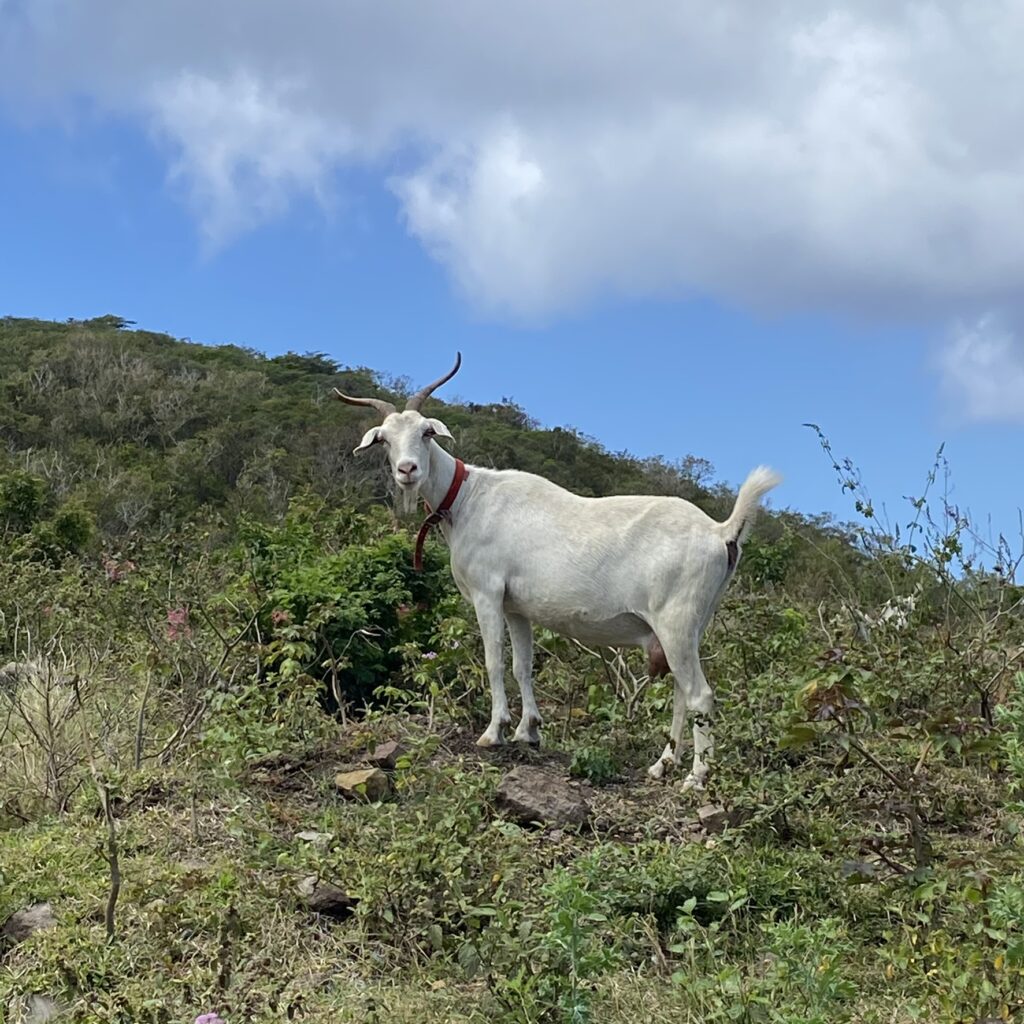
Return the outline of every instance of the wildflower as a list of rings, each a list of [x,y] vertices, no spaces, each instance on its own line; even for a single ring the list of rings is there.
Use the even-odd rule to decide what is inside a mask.
[[[196,1017],[194,1024],[226,1024],[217,1012],[213,1012],[200,1015]]]
[[[168,609],[166,619],[166,631],[168,640],[177,640],[191,637],[191,628],[189,622],[189,610],[187,606],[172,609]]]
[[[422,657],[426,660],[432,660],[438,657],[437,653],[433,651],[429,651],[424,653]]]
[[[290,621],[290,615],[288,611],[283,609],[275,609],[271,614],[271,621],[276,627],[287,623]]]

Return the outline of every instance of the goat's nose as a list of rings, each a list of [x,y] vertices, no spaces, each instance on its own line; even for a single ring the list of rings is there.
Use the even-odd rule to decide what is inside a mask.
[[[405,475],[407,476],[415,473],[418,467],[416,463],[410,460],[403,460],[396,467],[399,474]]]

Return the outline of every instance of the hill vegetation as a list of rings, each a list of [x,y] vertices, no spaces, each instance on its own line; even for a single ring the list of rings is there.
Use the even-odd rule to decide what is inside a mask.
[[[242,348],[202,346],[139,330],[113,316],[77,323],[0,319],[0,664],[0,840],[0,924],[28,906],[49,902],[57,923],[25,938],[5,930],[0,1003],[10,1020],[31,1019],[31,996],[46,995],[73,1021],[187,1022],[212,1012],[226,1021],[496,1021],[867,1022],[1016,1020],[1024,1003],[1024,846],[1019,827],[1024,777],[1024,607],[1012,549],[1002,541],[978,558],[969,522],[942,498],[943,460],[899,527],[880,524],[853,465],[823,448],[853,504],[853,525],[785,511],[762,519],[704,648],[718,703],[718,758],[704,796],[648,782],[642,770],[664,743],[672,683],[647,680],[639,657],[592,651],[540,631],[536,682],[547,729],[542,750],[479,751],[472,743],[487,715],[487,688],[474,619],[451,584],[444,545],[431,540],[424,574],[411,572],[411,527],[394,515],[382,466],[350,456],[368,422],[364,413],[330,399],[331,388],[398,399],[409,385],[311,353],[269,357]],[[582,494],[661,493],[686,497],[722,519],[733,498],[699,454],[668,461],[612,453],[570,428],[542,428],[515,404],[437,404],[466,461],[538,472]],[[505,772],[523,762],[577,780],[593,811],[585,827],[523,827],[501,814],[495,792]],[[403,746],[383,799],[344,799],[334,777],[391,738]],[[309,890],[333,884],[347,895],[334,915],[310,909]]]

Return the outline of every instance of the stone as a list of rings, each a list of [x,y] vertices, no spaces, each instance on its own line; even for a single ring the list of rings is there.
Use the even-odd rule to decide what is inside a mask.
[[[29,996],[26,1002],[26,1012],[24,1018],[25,1024],[42,1024],[55,1019],[63,1013],[63,1007],[58,1001],[47,995],[40,993],[36,993]]]
[[[44,993],[33,993],[26,995],[15,994],[6,1004],[6,1008],[10,1021],[22,1024],[43,1024],[57,1019],[63,1015],[65,1008],[58,1000]],[[9,1019],[2,1016],[5,1007],[0,1004],[0,1020]]]
[[[870,881],[876,878],[878,873],[876,865],[868,861],[853,859],[847,859],[842,862],[840,870],[843,878],[847,881],[853,883]]]
[[[720,805],[706,804],[698,809],[698,819],[702,828],[709,833],[720,833],[731,823],[729,815],[725,808]]]
[[[373,802],[385,799],[391,793],[391,785],[389,777],[379,768],[371,768],[340,772],[335,776],[335,784],[339,791],[345,796],[352,799],[361,799]]]
[[[395,740],[379,744],[367,760],[371,764],[379,768],[393,771],[397,768],[398,760],[406,754],[406,750],[401,743]]]
[[[51,906],[47,901],[30,906],[11,915],[0,930],[0,934],[10,943],[15,944],[23,941],[38,931],[57,926],[57,920],[52,911]]]
[[[591,808],[575,786],[543,769],[522,765],[509,772],[499,785],[496,794],[497,807],[508,817],[522,825],[543,824],[563,827],[583,825],[591,816]]]
[[[357,897],[351,897],[342,889],[313,875],[302,879],[297,886],[298,893],[307,908],[315,912],[339,919],[347,918],[353,913],[359,901]]]
[[[307,830],[296,834],[297,839],[308,843],[317,848],[324,848],[328,847],[333,838],[333,834]]]

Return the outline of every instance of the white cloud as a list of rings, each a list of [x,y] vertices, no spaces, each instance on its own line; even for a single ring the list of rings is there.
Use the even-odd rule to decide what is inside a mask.
[[[172,176],[185,181],[189,200],[198,217],[208,244],[219,245],[248,228],[283,213],[292,192],[310,192],[322,200],[331,165],[348,157],[351,147],[344,129],[334,129],[318,116],[306,113],[296,99],[297,90],[284,85],[266,86],[243,71],[221,81],[186,70],[170,80],[155,85],[149,99],[158,133],[173,142],[179,153],[172,167]]]
[[[1024,422],[1024,341],[994,314],[988,314],[969,324],[958,325],[940,358],[940,367],[945,387],[957,406],[970,419],[984,421]]]
[[[1024,284],[1024,106],[1024,8],[1014,0],[862,0],[822,5],[815,0],[756,5],[740,0],[654,0],[639,10],[616,0],[524,0],[515,6],[447,0],[368,4],[357,0],[94,1],[20,0],[0,37],[0,96],[24,109],[85,95],[107,110],[139,117],[170,144],[173,172],[209,239],[229,237],[281,213],[296,194],[327,195],[334,172],[359,161],[389,176],[407,224],[474,303],[515,315],[548,316],[604,295],[707,294],[730,301],[789,309],[817,308],[942,322],[974,309],[1001,309],[1015,304]]]

